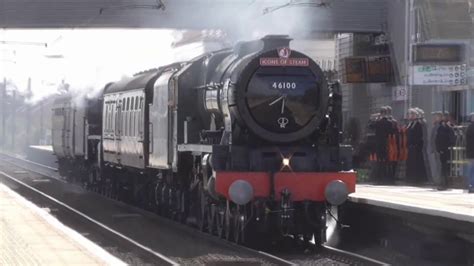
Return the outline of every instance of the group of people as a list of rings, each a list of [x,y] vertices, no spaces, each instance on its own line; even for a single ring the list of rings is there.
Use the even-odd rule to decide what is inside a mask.
[[[379,113],[371,115],[368,126],[368,130],[372,133],[368,140],[371,152],[369,160],[377,162],[371,172],[371,179],[379,183],[393,183],[397,164],[403,155],[403,151],[400,149],[402,141],[399,134],[399,126],[398,121],[395,120],[392,115],[392,110],[390,106],[382,106]]]
[[[432,181],[440,191],[448,188],[450,147],[455,146],[456,135],[448,112],[433,112],[433,125],[428,144],[428,131],[424,111],[419,108],[412,108],[408,110],[407,122],[399,123],[392,115],[392,108],[384,105],[377,114],[372,114],[368,124],[368,140],[370,152],[369,159],[374,162],[370,177],[376,183],[390,184],[394,183],[397,166],[400,161],[406,161],[406,182],[414,184],[420,184]],[[470,177],[474,179],[474,146],[474,113],[466,134],[467,158],[472,161],[467,172]],[[430,155],[435,167],[430,167]],[[474,180],[471,179],[470,184],[474,185]],[[430,147],[429,154],[426,147]],[[469,191],[474,189],[472,186]]]

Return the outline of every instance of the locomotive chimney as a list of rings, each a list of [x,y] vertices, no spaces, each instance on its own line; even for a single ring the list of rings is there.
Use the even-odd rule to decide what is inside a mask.
[[[289,44],[292,39],[287,35],[267,35],[259,40],[244,42],[240,42],[236,45],[234,49],[237,54],[241,57],[246,55],[252,53],[264,50],[264,51],[284,47],[289,47]]]
[[[266,35],[261,39],[263,43],[263,49],[266,50],[274,49],[284,47],[289,47],[289,44],[292,39],[287,35]]]

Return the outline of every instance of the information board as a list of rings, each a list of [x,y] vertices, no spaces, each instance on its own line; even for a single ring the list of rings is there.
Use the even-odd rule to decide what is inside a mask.
[[[391,80],[392,72],[392,68],[391,61],[389,56],[376,56],[372,57],[368,57],[367,64],[367,82],[372,83],[379,83],[388,82]]]
[[[450,62],[454,63],[462,61],[462,46],[458,44],[416,44],[413,48],[413,61],[416,63],[427,62],[425,63],[446,62]]]
[[[345,72],[343,70],[343,81],[346,83],[382,83],[391,81],[392,73],[392,68],[390,56],[382,55],[377,56],[361,57],[348,57],[344,59]]]
[[[467,84],[467,67],[464,63],[463,65],[422,65],[412,67],[412,72],[411,85],[452,85],[454,86]]]
[[[345,83],[362,83],[366,82],[366,71],[367,65],[366,58],[364,57],[348,57],[350,58],[345,58],[345,72],[344,79]]]

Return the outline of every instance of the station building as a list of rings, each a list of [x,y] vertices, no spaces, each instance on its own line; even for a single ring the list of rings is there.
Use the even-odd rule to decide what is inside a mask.
[[[337,71],[343,83],[342,89],[344,102],[343,106],[345,126],[349,120],[358,124],[360,140],[353,141],[359,143],[363,141],[367,123],[371,114],[377,113],[382,106],[388,105],[392,107],[394,117],[403,123],[409,108],[416,107],[424,110],[430,135],[432,126],[432,112],[438,111],[449,112],[455,125],[457,139],[451,155],[451,177],[463,176],[465,136],[463,132],[470,113],[474,112],[474,7],[472,1],[416,0],[386,1],[386,24],[382,33],[338,33],[335,38]],[[424,146],[429,149],[430,142],[428,137]]]
[[[357,33],[337,34],[336,39],[336,53],[337,69],[343,82],[345,119],[353,117],[365,123],[371,113],[376,113],[381,106],[386,105],[392,106],[395,118],[402,119],[410,107],[418,107],[424,110],[429,124],[431,124],[431,112],[436,111],[448,111],[458,124],[465,122],[469,113],[474,112],[474,51],[473,26],[474,8],[471,1],[408,0],[406,1],[388,1],[386,9],[387,20],[386,29],[383,33]]]

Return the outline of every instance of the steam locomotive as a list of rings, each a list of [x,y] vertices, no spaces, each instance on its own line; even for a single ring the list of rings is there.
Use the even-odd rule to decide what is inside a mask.
[[[327,207],[341,205],[350,193],[355,191],[355,173],[348,171],[351,167],[351,148],[340,144],[341,105],[342,99],[336,83],[329,83],[320,67],[303,53],[289,49],[290,38],[273,35],[254,41],[239,43],[233,48],[204,54],[190,61],[176,63],[136,74],[131,78],[108,84],[97,97],[78,97],[67,95],[56,99],[53,112],[53,148],[58,160],[60,173],[100,193],[145,207],[167,217],[197,226],[199,229],[239,243],[248,241],[250,236],[273,236],[292,235],[308,240],[314,237],[316,244],[325,242]]]

